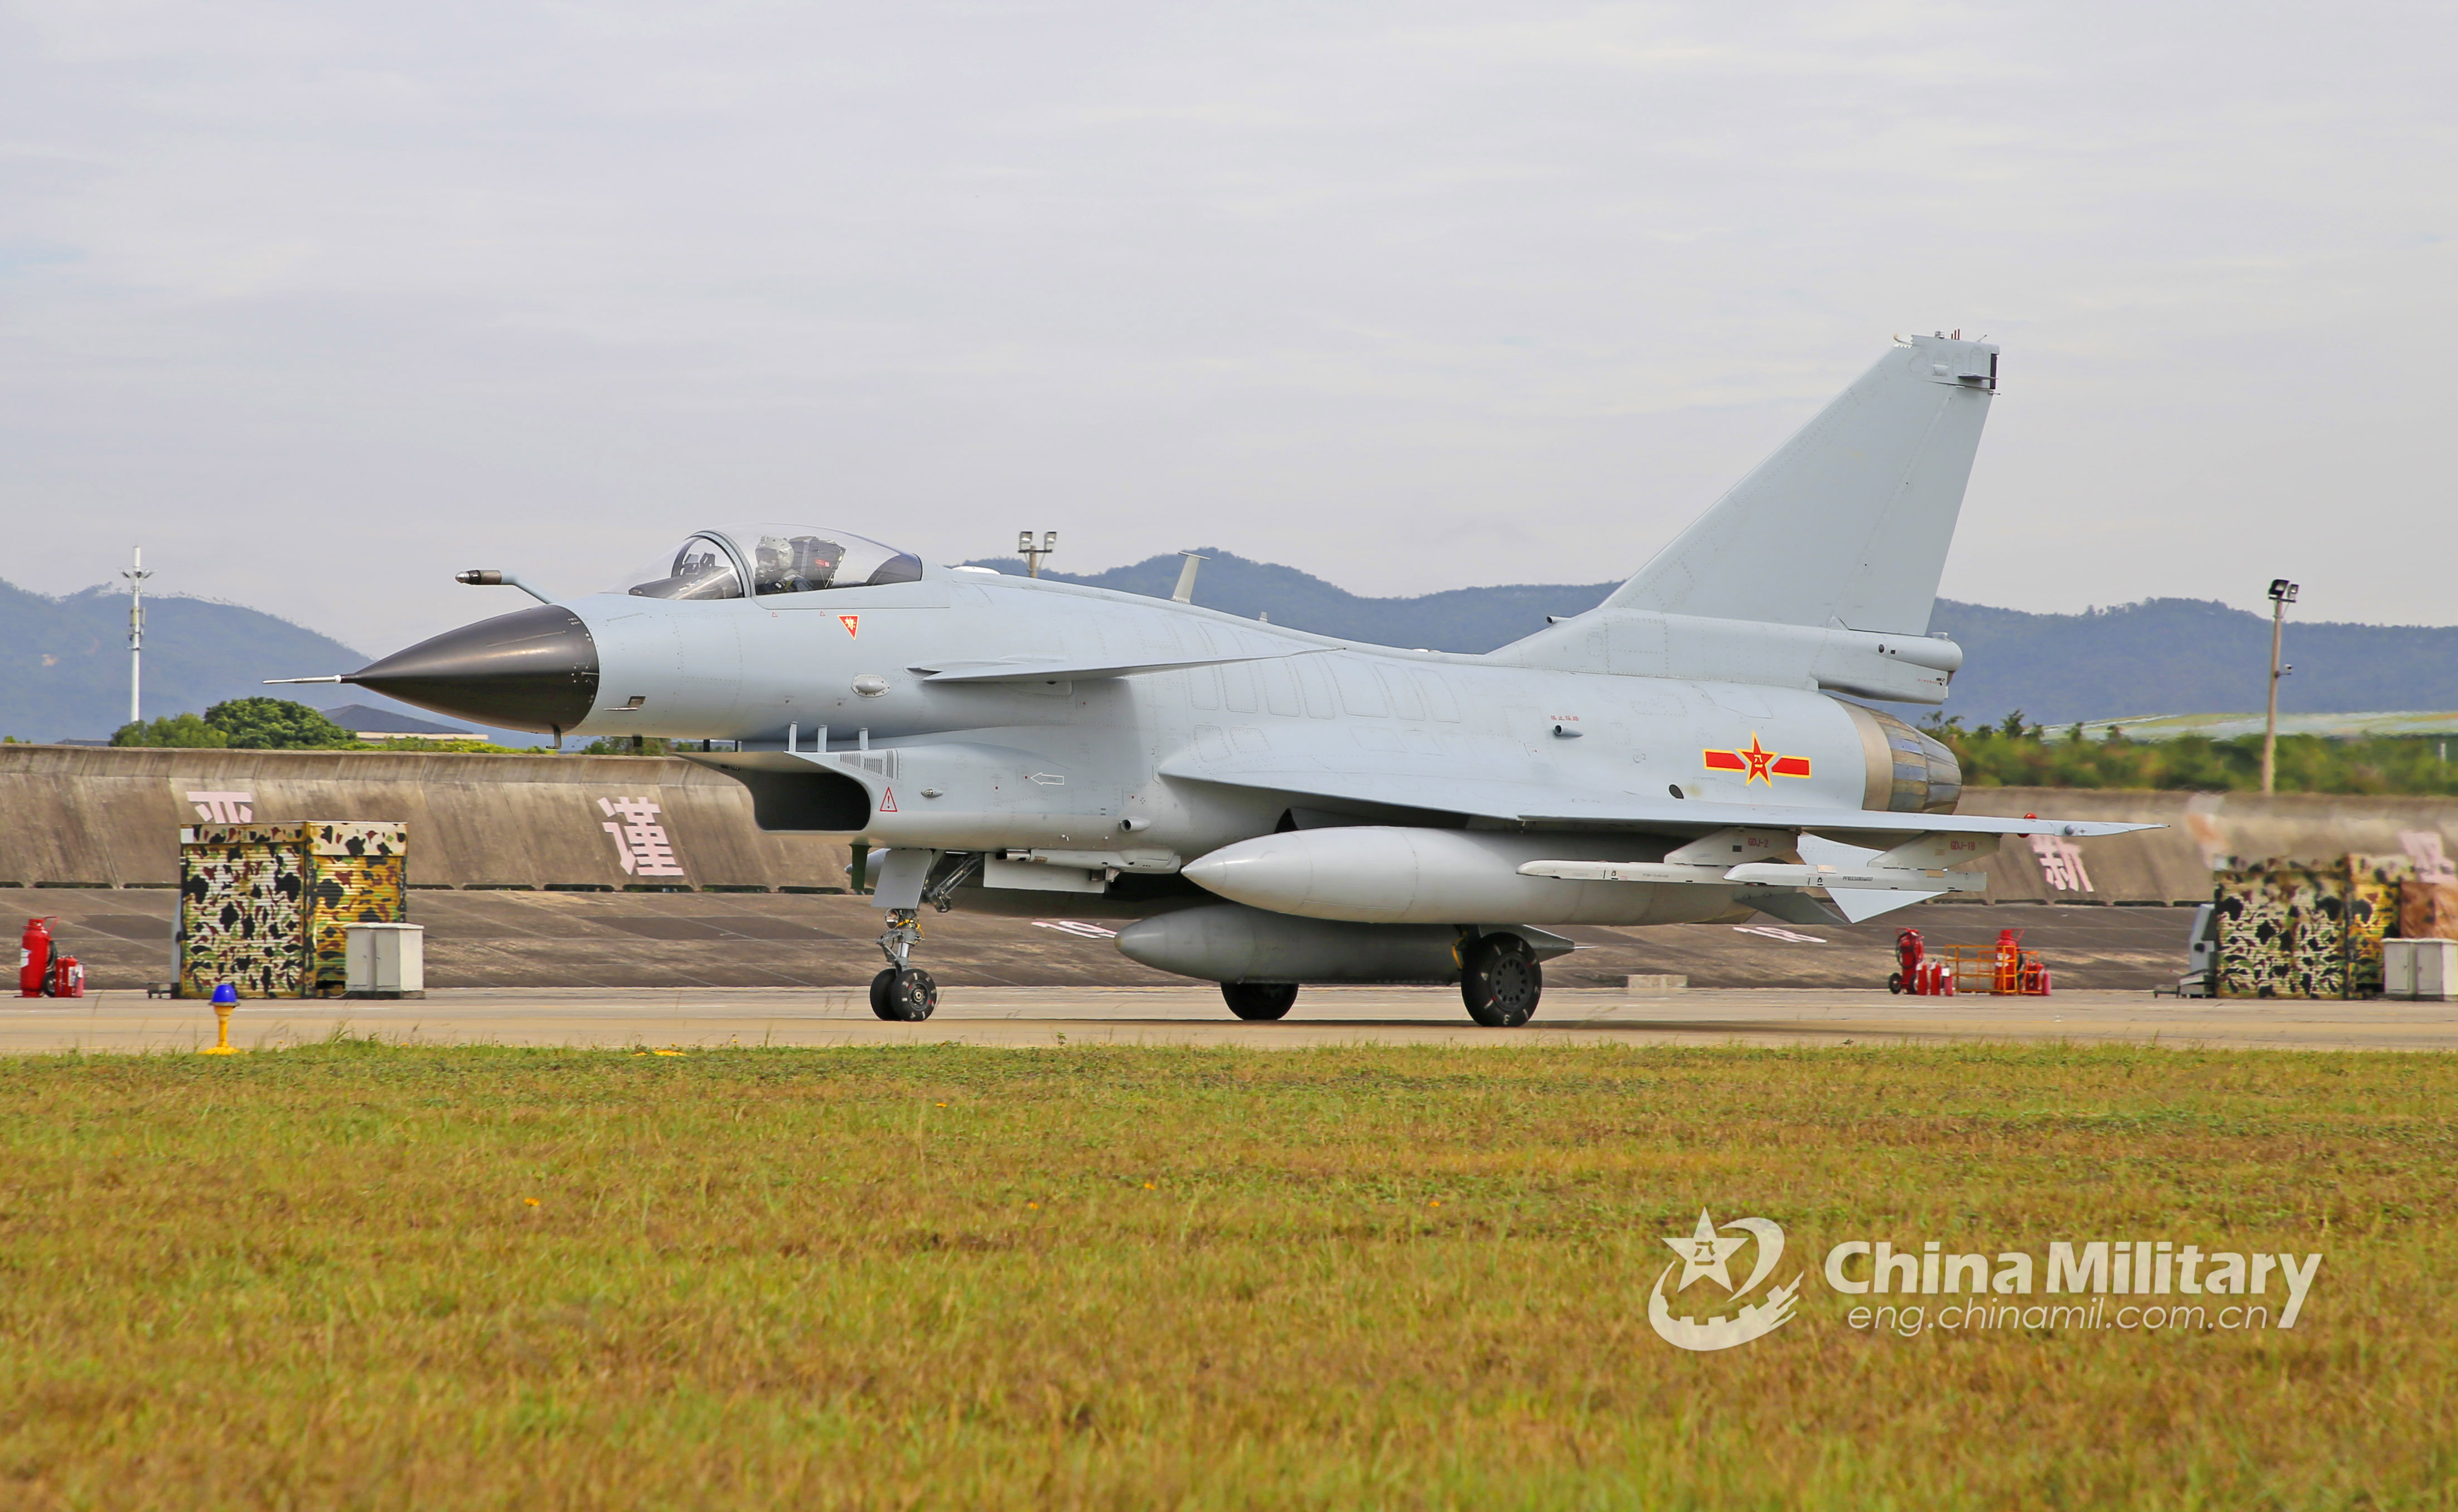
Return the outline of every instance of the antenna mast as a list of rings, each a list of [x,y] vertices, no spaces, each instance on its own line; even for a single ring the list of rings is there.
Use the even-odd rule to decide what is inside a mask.
[[[130,581],[131,602],[129,638],[131,652],[130,723],[140,721],[141,668],[141,652],[144,619],[141,595],[143,581],[154,574],[141,568],[141,547],[132,547],[132,568],[119,574]]]

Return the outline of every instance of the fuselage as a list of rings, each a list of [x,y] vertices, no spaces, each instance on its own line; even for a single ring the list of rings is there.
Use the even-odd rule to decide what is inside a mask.
[[[1230,780],[1273,767],[1391,779],[1472,774],[1551,789],[1854,809],[1871,796],[1865,717],[1817,690],[1526,668],[1473,655],[1363,646],[1205,609],[1086,587],[964,570],[927,569],[915,582],[698,602],[606,593],[564,601],[594,642],[600,669],[593,707],[567,734],[735,742],[738,751],[707,757],[743,777],[821,775],[841,785],[844,801],[793,814],[773,804],[761,822],[856,837],[882,846],[967,851],[1034,850],[1130,858],[1129,870],[1169,874],[1178,862],[1274,830],[1373,818]],[[1023,682],[934,683],[929,671],[988,660],[1077,665],[1152,663],[1235,656],[1257,659],[1120,675]],[[1625,922],[1716,916],[1732,905],[1693,890],[1597,884]],[[1649,847],[1622,842],[1619,854],[1644,860]]]

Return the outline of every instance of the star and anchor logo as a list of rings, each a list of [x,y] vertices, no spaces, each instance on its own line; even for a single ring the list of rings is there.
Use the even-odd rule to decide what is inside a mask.
[[[1718,1225],[1703,1207],[1692,1233],[1665,1236],[1662,1240],[1677,1256],[1658,1276],[1650,1298],[1649,1316],[1654,1330],[1671,1345],[1697,1353],[1732,1348],[1764,1336],[1794,1316],[1802,1276],[1774,1289],[1759,1303],[1741,1305],[1733,1316],[1675,1317],[1665,1286],[1677,1264],[1682,1274],[1671,1290],[1677,1295],[1701,1278],[1711,1280],[1734,1299],[1753,1293],[1780,1263],[1784,1249],[1784,1231],[1772,1220],[1751,1216]],[[1734,1285],[1730,1262],[1739,1251],[1755,1243],[1754,1264],[1743,1284]]]
[[[1812,775],[1811,758],[1802,756],[1786,756],[1763,748],[1758,734],[1754,731],[1748,748],[1726,750],[1708,749],[1701,754],[1707,770],[1744,773],[1744,783],[1762,781],[1772,783],[1772,778],[1778,777],[1807,778]]]

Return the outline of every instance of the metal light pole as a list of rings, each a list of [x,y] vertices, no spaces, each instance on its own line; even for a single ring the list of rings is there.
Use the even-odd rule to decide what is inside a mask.
[[[2282,642],[2284,607],[2298,597],[2299,585],[2283,578],[2271,581],[2267,593],[2274,605],[2274,630],[2270,662],[2265,736],[2261,767],[2261,792],[2266,796],[2274,792],[2279,691],[2280,679],[2292,671],[2292,666],[2283,665],[2281,660]]]
[[[130,723],[140,721],[141,668],[141,652],[144,619],[141,598],[143,581],[155,575],[141,568],[141,547],[132,547],[132,568],[119,574],[130,581],[131,602],[129,640],[131,650]]]
[[[1028,529],[1020,531],[1018,552],[1028,563],[1030,577],[1038,578],[1043,559],[1054,551],[1056,537],[1055,530],[1044,531],[1040,546],[1035,547],[1033,531]]]

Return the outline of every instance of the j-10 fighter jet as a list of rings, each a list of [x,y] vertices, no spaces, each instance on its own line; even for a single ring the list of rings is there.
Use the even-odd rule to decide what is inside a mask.
[[[1365,646],[1175,601],[944,566],[843,528],[771,524],[705,528],[604,590],[510,613],[435,637],[338,680],[495,726],[582,735],[650,735],[732,745],[688,756],[741,781],[761,829],[843,838],[864,849],[887,960],[870,993],[882,1018],[927,1019],[937,988],[914,959],[924,908],[1124,918],[1117,948],[1151,967],[1218,982],[1239,1018],[1279,1019],[1308,983],[1456,983],[1477,1023],[1517,1026],[1538,1006],[1542,962],[1573,948],[1547,926],[1743,921],[1759,911],[1800,923],[1859,919],[1983,881],[1969,869],[2010,834],[2106,835],[2140,825],[1955,816],[1962,777],[1948,749],[1862,700],[1941,704],[1963,652],[1927,629],[1936,590],[1997,376],[1996,346],[1941,336],[1905,339],[1601,605],[1484,655]],[[473,570],[463,581],[521,584],[512,574]]]

